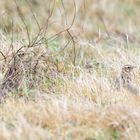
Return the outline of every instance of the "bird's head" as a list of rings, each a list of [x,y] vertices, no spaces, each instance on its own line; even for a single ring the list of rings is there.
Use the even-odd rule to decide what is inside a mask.
[[[124,65],[122,69],[122,72],[127,72],[127,73],[131,72],[135,67],[136,69],[136,67],[128,64],[126,65]]]
[[[17,59],[17,58],[21,59],[25,56],[25,52],[23,51],[17,51],[19,52],[15,53],[13,57],[15,58],[13,59]]]

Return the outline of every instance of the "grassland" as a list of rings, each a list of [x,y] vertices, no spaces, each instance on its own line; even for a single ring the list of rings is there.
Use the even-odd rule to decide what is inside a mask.
[[[19,88],[9,93],[9,97],[6,98],[6,102],[0,105],[0,140],[90,140],[140,140],[140,96],[130,93],[126,90],[118,91],[111,91],[112,85],[115,78],[120,72],[123,65],[130,64],[136,66],[133,77],[135,85],[139,88],[140,82],[140,21],[139,17],[140,9],[140,0],[75,0],[75,6],[73,1],[63,0],[65,1],[58,0],[54,1],[44,0],[31,0],[28,2],[24,0],[4,0],[0,2],[0,49],[1,53],[0,58],[0,80],[1,82],[12,58],[12,54],[22,47],[22,51],[26,52],[26,56],[23,61],[27,62],[27,67],[25,70],[24,77]],[[38,36],[41,42],[36,40],[37,36],[42,27],[44,32]],[[37,43],[33,44],[35,39]],[[34,68],[37,71],[34,73]]]

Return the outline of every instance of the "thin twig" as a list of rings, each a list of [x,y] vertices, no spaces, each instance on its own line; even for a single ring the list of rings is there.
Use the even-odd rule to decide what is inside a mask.
[[[76,64],[76,49],[75,42],[73,37],[69,31],[68,29],[67,31],[72,41],[73,45],[73,52],[74,56],[73,57],[73,63],[75,67]]]
[[[0,51],[0,53],[3,57],[5,61],[6,64],[7,59],[6,61],[6,57],[3,53],[3,52]]]
[[[13,1],[15,2],[18,14],[25,27],[27,33],[28,41],[28,45],[29,47],[31,43],[30,38],[30,34],[28,28],[24,19],[24,17],[16,1],[16,0]]]

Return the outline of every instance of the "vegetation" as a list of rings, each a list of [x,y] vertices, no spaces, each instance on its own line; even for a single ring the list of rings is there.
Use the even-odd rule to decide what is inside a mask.
[[[136,66],[133,77],[135,83],[139,88],[140,82],[139,76],[140,56],[140,49],[139,45],[140,41],[140,22],[139,18],[140,8],[140,0],[134,0],[74,0],[70,1],[66,0],[4,0],[0,2],[0,63],[0,81],[2,82],[6,72],[14,58],[14,55],[19,51],[25,52],[25,56],[22,60],[23,68],[23,78],[18,88],[15,89],[8,93],[8,97],[6,98],[4,103],[0,104],[0,139],[3,140],[47,140],[63,140],[139,140],[140,136],[140,96],[131,93],[126,90],[116,91],[112,89],[112,85],[116,76],[120,73],[122,66],[126,64],[131,64]]]

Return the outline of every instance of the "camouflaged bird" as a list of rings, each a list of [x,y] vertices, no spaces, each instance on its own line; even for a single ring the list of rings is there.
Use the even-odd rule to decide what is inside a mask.
[[[120,75],[116,78],[114,85],[115,89],[120,90],[123,88],[130,90],[132,89],[132,90],[136,89],[133,87],[132,76],[132,71],[135,67],[136,66],[128,65],[124,65],[122,68]]]
[[[17,53],[16,53],[13,57],[12,61],[7,71],[6,72],[0,88],[0,101],[6,97],[8,93],[9,92],[17,88],[18,88],[19,85],[22,79],[23,75],[23,58],[25,54],[24,52],[19,52]]]

